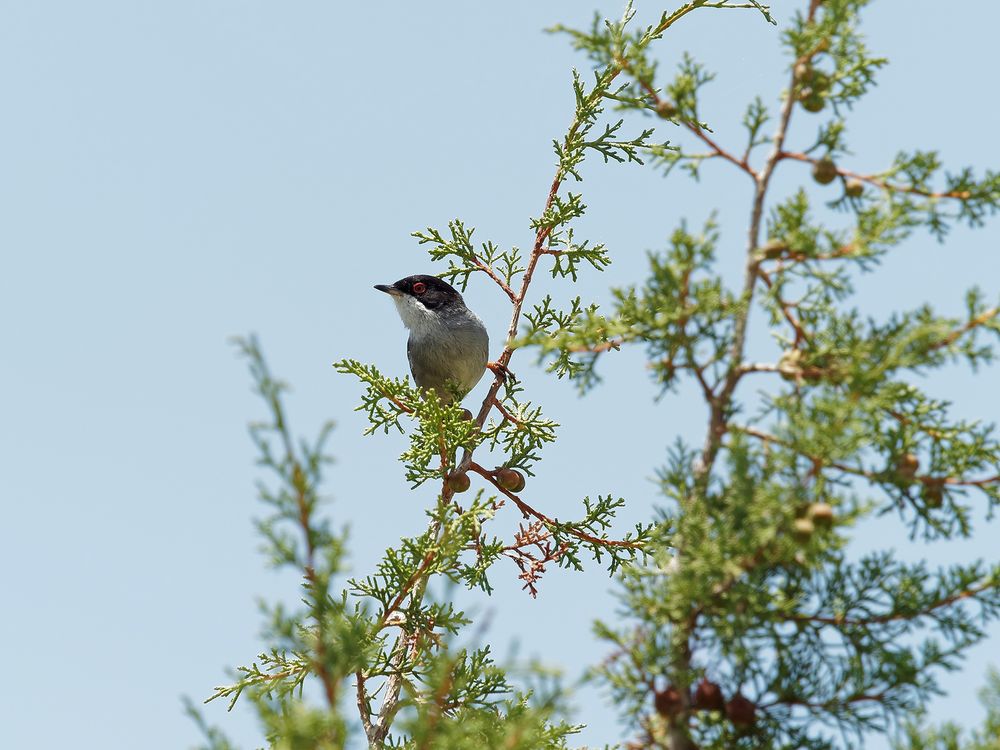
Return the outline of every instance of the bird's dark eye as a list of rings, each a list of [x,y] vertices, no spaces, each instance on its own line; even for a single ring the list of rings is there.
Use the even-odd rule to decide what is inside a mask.
[[[412,287],[412,292],[417,295],[423,294],[426,290],[426,284],[422,282],[415,282]]]

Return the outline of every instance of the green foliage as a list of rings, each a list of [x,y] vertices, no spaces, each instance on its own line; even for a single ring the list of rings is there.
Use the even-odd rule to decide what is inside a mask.
[[[448,224],[449,235],[447,239],[437,229],[429,228],[423,232],[415,232],[411,234],[423,245],[429,245],[428,252],[432,260],[449,260],[449,269],[440,275],[465,291],[471,274],[478,272],[487,272],[496,279],[501,279],[508,287],[514,285],[516,278],[524,272],[523,260],[520,252],[516,247],[509,251],[502,251],[492,242],[484,242],[478,252],[471,239],[474,229],[467,229],[461,221],[456,219]]]
[[[577,380],[582,391],[601,382],[595,367],[601,354],[629,342],[643,342],[648,352],[651,370],[665,390],[674,386],[679,370],[701,370],[703,375],[722,359],[732,344],[733,318],[741,307],[724,287],[720,278],[709,273],[714,260],[718,234],[714,220],[709,220],[700,234],[691,234],[684,224],[671,235],[669,250],[662,254],[649,254],[650,277],[642,287],[631,287],[614,291],[614,313],[603,317],[594,305],[583,308],[579,298],[575,299],[566,313],[554,309],[548,296],[527,315],[523,344],[537,346],[541,360],[549,360],[548,371]]]
[[[981,226],[985,217],[994,215],[1000,207],[1000,172],[988,170],[980,180],[976,178],[971,167],[966,167],[955,173],[943,171],[936,151],[908,153],[898,153],[892,165],[878,177],[893,185],[891,205],[899,211],[922,218],[922,222],[939,240],[943,240],[953,222],[964,222],[971,227]],[[943,176],[943,183],[936,192],[932,187],[939,175]],[[945,206],[941,205],[941,197],[957,198]]]
[[[700,122],[698,115],[698,96],[701,89],[715,78],[714,74],[710,72],[686,52],[681,62],[675,78],[665,87],[664,91],[668,99],[677,110],[677,118],[695,123],[700,127],[706,128],[705,124]]]
[[[401,539],[397,546],[388,549],[373,574],[362,580],[352,579],[349,584],[355,594],[375,600],[379,604],[382,621],[387,620],[400,605],[396,600],[400,592],[408,589],[418,576],[439,574],[446,576],[454,582],[490,590],[485,570],[499,557],[500,551],[494,543],[482,543],[477,565],[464,563],[462,559],[470,539],[481,538],[483,524],[493,517],[498,506],[492,501],[484,500],[480,491],[467,511],[456,504],[439,504],[428,513],[431,519],[428,529],[418,537]],[[408,621],[434,621],[436,627],[452,634],[458,633],[461,626],[469,623],[460,613],[451,612],[436,604],[424,609],[414,600],[412,609],[405,613]]]

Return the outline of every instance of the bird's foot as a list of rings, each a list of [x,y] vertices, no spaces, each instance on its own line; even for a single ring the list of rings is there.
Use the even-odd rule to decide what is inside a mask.
[[[515,374],[505,365],[499,362],[488,362],[486,366],[501,382],[505,382],[509,378],[513,381],[517,380]]]

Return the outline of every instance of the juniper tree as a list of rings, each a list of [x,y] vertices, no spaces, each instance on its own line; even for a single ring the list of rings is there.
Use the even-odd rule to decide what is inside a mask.
[[[463,220],[414,233],[444,277],[464,290],[473,276],[487,277],[510,301],[510,322],[498,362],[507,368],[518,350],[586,393],[602,385],[601,362],[625,346],[644,349],[653,379],[666,394],[689,380],[703,396],[707,417],[701,444],[670,443],[670,461],[658,473],[663,505],[648,522],[621,536],[611,530],[622,497],[583,498],[576,521],[558,520],[532,496],[531,479],[558,427],[515,378],[497,376],[472,417],[355,358],[336,362],[336,371],[357,380],[369,434],[398,431],[410,439],[399,463],[415,497],[427,502],[427,526],[389,547],[375,570],[348,577],[342,566],[347,537],[327,522],[320,505],[328,428],[313,442],[297,441],[285,418],[281,383],[272,377],[255,339],[239,342],[269,416],[251,429],[262,465],[272,477],[259,491],[272,514],[258,525],[274,564],[302,572],[302,607],[270,609],[268,648],[210,697],[234,704],[244,696],[256,707],[271,747],[561,748],[573,741],[559,686],[514,680],[489,652],[455,645],[472,623],[469,615],[430,593],[437,579],[489,594],[501,560],[512,560],[528,596],[539,595],[547,567],[602,566],[616,577],[626,616],[595,625],[610,653],[590,670],[626,721],[625,748],[829,748],[862,746],[866,735],[907,724],[909,747],[957,746],[912,721],[1000,610],[1000,566],[978,560],[944,568],[898,560],[889,550],[854,557],[846,547],[856,526],[887,512],[914,536],[930,541],[969,536],[976,508],[992,508],[1000,499],[1000,448],[992,425],[955,419],[949,404],[923,392],[914,376],[957,363],[973,367],[992,360],[1000,327],[1000,308],[982,291],[968,292],[964,319],[940,315],[927,305],[878,320],[852,305],[853,281],[919,230],[944,240],[956,222],[977,227],[1000,206],[1000,173],[945,169],[934,151],[901,152],[889,165],[856,165],[850,154],[845,120],[886,62],[869,50],[859,28],[865,0],[805,0],[787,27],[775,32],[788,55],[785,90],[749,100],[740,126],[715,122],[698,102],[713,73],[689,56],[673,74],[661,70],[655,54],[660,39],[681,34],[688,14],[731,9],[774,25],[768,8],[756,2],[695,0],[642,26],[630,5],[617,22],[597,18],[588,29],[559,28],[594,69],[573,75],[574,110],[567,131],[554,141],[555,173],[535,218],[528,250],[478,238]],[[615,253],[599,241],[577,236],[586,207],[579,186],[585,160],[653,168],[669,176],[664,191],[716,159],[744,176],[752,190],[745,236],[725,237],[714,220],[697,231],[682,223],[662,251],[651,253],[646,280],[616,291],[607,310],[580,298],[556,300],[545,290],[545,275],[572,279],[607,267]],[[716,251],[739,240],[745,248],[742,287],[726,286]],[[780,168],[827,186],[828,200],[818,203],[805,188],[780,195],[771,183]],[[753,337],[772,339],[781,353],[771,362],[748,359]],[[798,116],[817,123],[811,142],[793,143],[788,124]],[[211,748],[230,747],[219,730],[204,727]],[[663,141],[653,126],[670,123],[677,143]],[[589,174],[610,181],[615,173],[597,164]]]

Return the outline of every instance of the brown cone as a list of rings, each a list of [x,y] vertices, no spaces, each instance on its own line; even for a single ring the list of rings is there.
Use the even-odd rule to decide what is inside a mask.
[[[756,708],[752,702],[740,693],[736,693],[726,704],[726,712],[727,716],[734,726],[740,729],[746,729],[752,727],[756,720],[755,712]]]
[[[704,677],[698,684],[695,692],[692,705],[698,710],[724,711],[726,706],[720,686]]]
[[[683,708],[681,697],[679,691],[672,685],[661,691],[657,691],[654,696],[654,705],[657,713],[667,718],[672,718],[680,714]]]

